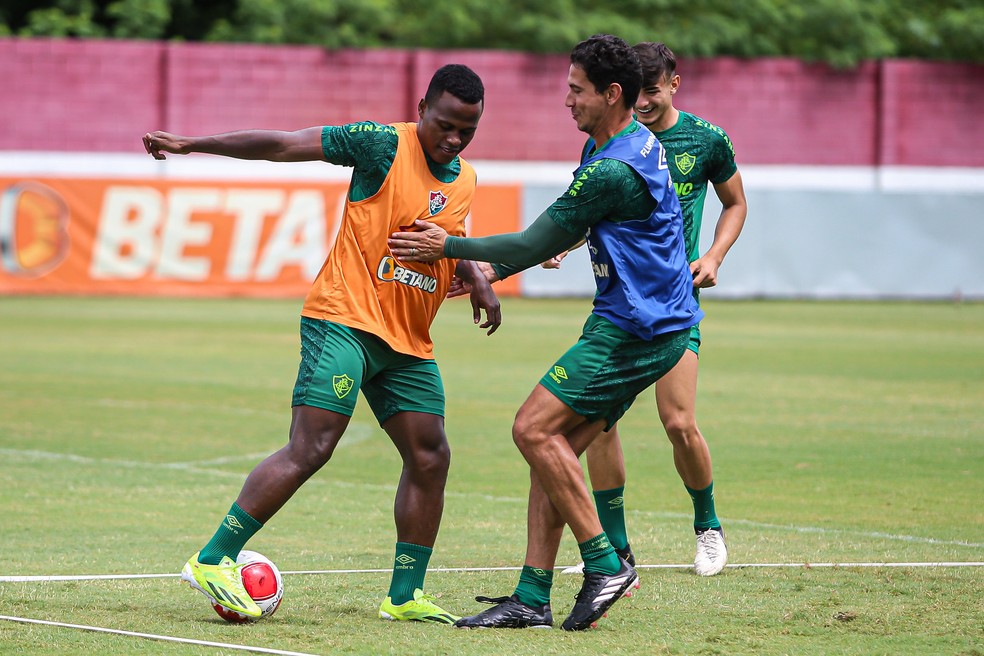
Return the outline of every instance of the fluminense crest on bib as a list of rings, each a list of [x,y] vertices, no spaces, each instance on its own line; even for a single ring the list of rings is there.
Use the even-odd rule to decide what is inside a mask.
[[[675,162],[678,169],[682,174],[687,175],[692,171],[696,162],[696,157],[687,153],[683,153],[675,156]]]
[[[429,211],[431,216],[433,216],[440,212],[445,206],[448,199],[441,191],[429,191]]]

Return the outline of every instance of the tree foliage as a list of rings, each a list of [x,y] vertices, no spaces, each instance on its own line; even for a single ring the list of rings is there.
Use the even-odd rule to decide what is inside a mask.
[[[565,54],[575,42],[597,32],[615,33],[629,41],[662,40],[686,57],[733,56],[742,57],[787,56],[849,68],[864,60],[895,57],[984,63],[984,4],[979,0],[804,0],[612,0],[604,3],[525,0],[219,0],[0,0],[0,36],[102,37],[317,45],[328,48],[419,47],[442,49],[498,49]]]

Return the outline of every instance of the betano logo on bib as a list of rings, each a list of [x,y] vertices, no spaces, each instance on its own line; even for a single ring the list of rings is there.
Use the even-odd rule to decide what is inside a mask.
[[[377,268],[377,278],[385,282],[395,282],[420,289],[428,293],[435,293],[437,286],[437,279],[399,265],[393,256],[383,256]]]

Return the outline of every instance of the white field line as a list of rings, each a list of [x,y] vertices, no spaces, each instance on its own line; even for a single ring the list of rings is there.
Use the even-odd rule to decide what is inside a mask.
[[[833,563],[796,562],[784,563],[747,563],[727,564],[727,568],[735,569],[756,568],[800,568],[804,569],[827,568],[943,568],[984,567],[984,561],[951,561],[947,562],[855,562]],[[159,573],[153,574],[66,575],[44,575],[0,576],[0,583],[77,581],[179,578],[179,573]],[[372,569],[345,569],[284,571],[281,575],[336,575],[359,574],[390,574],[392,569],[376,568]],[[509,571],[522,571],[522,566],[503,566],[501,567],[449,567],[428,569],[428,573],[453,573]],[[693,564],[637,564],[635,569],[693,569]],[[555,571],[561,571],[569,567],[557,566]]]
[[[205,474],[214,477],[221,477],[244,480],[245,473],[211,469],[207,466],[240,460],[255,462],[268,454],[246,454],[217,459],[186,462],[165,463],[97,458],[43,451],[0,448],[0,455],[12,459],[62,461],[99,466],[107,465],[117,467],[184,471],[192,475]],[[882,532],[808,526],[786,525],[722,517],[723,523],[727,525],[736,524],[758,529],[825,535],[840,535],[858,538],[886,540],[980,549],[984,547],[983,543],[886,533]],[[508,497],[448,490],[445,497],[525,505],[527,497]],[[317,478],[308,481],[307,485],[329,485],[338,487],[391,492],[395,489],[392,485],[385,485],[329,480]],[[338,447],[357,444],[371,438],[374,428],[367,424],[351,424],[349,433],[339,443]],[[689,514],[639,510],[630,510],[626,512],[631,516],[654,518],[689,519]]]
[[[111,634],[135,637],[159,641],[180,643],[256,653],[273,654],[284,656],[317,656],[309,653],[282,650],[201,640],[182,638],[177,637],[120,630],[93,626],[73,624],[19,617],[0,615],[0,620],[29,624],[34,624]]]

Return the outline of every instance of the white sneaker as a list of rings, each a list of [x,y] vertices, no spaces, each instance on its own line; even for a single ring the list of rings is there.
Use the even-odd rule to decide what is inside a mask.
[[[714,576],[723,570],[728,561],[728,554],[723,529],[707,529],[696,533],[696,553],[694,561],[694,569],[696,574],[702,576]]]

